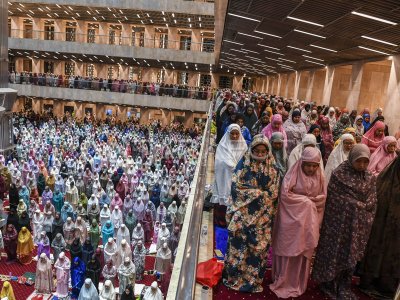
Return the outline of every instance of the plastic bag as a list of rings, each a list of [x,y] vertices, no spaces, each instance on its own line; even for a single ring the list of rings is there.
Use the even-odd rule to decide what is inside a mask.
[[[197,282],[203,285],[207,286],[211,288],[217,285],[221,278],[222,277],[223,263],[219,263],[217,259],[216,258],[212,258],[212,259],[206,261],[198,264],[197,268],[196,281]]]

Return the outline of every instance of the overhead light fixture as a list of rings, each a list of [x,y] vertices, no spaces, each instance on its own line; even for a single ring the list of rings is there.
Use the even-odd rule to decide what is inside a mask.
[[[140,16],[141,15],[137,14],[137,17],[140,18]]]
[[[304,60],[307,62],[312,63],[317,65],[326,66],[324,64],[309,60]]]
[[[236,17],[248,20],[257,22],[261,22],[261,21],[256,19],[247,17],[240,15],[229,13],[227,14],[234,17]]]
[[[325,60],[321,59],[309,56],[305,55],[302,55],[302,56],[307,58],[316,60],[320,61],[324,61]]]
[[[311,44],[310,46],[313,47],[321,49],[332,52],[336,53],[337,51],[332,49],[319,46]]]
[[[231,49],[229,50],[243,53],[248,53],[246,52],[241,50],[235,49]]]
[[[272,34],[256,30],[254,30],[254,32],[265,35],[274,37],[278,38],[282,38],[282,37]]]
[[[278,59],[267,57],[265,57],[263,58],[271,60],[276,61],[280,61]]]
[[[252,59],[253,60],[262,61],[262,59],[250,56],[247,55],[246,57]]]
[[[364,36],[360,36],[363,38],[378,42],[389,45],[394,46],[399,46],[393,43],[388,42],[378,39],[363,35]]]
[[[162,11],[162,15],[165,15],[165,13],[166,12]]]
[[[67,7],[72,11],[73,11],[72,7],[70,6]]]
[[[298,63],[296,61],[288,60],[289,59],[277,58],[280,60],[289,61],[287,62]]]
[[[324,27],[324,25],[317,23],[309,21],[302,19],[289,16],[286,18],[293,20],[309,24],[321,27]]]
[[[237,42],[229,40],[224,39],[223,41],[226,42],[239,45],[243,46],[244,44]]]
[[[177,22],[175,18],[174,21],[175,25]]]
[[[189,16],[188,21],[191,22],[191,18]]]
[[[266,49],[264,49],[262,50],[268,52],[279,55],[284,56],[284,54],[273,51]]]
[[[381,22],[392,25],[397,25],[397,23],[384,19],[377,17],[372,16],[367,14],[361,13],[354,11],[350,12],[355,15],[356,15],[367,18]]]
[[[309,53],[313,53],[309,50],[308,50],[292,46],[288,46],[286,47],[301,51]]]
[[[257,54],[259,54],[259,52],[254,51],[242,48],[243,51],[250,52]]]
[[[358,46],[359,48],[370,51],[375,52],[380,54],[389,55],[391,54],[387,53],[377,50],[362,46]]]
[[[259,46],[260,46],[272,49],[280,51],[279,50],[281,49],[273,47],[261,44],[256,44]]]
[[[172,17],[175,18],[175,14],[173,13],[172,12]]]
[[[326,37],[319,35],[304,31],[296,29],[293,30],[296,32],[297,32],[312,36],[318,37],[323,39],[327,38]]]
[[[255,38],[259,39],[263,39],[264,38],[260,37],[248,34],[240,32],[236,33],[242,35]]]

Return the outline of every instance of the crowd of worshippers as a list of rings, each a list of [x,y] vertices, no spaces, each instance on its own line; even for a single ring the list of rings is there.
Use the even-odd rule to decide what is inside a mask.
[[[72,88],[77,89],[86,89],[100,91],[107,91],[124,93],[141,94],[157,96],[165,96],[206,100],[211,98],[216,91],[209,86],[191,86],[179,84],[169,84],[162,82],[146,82],[130,79],[111,79],[88,76],[85,77],[72,75],[68,76],[58,75],[49,73],[15,72],[13,71],[9,73],[9,82],[16,84],[27,84],[43,86]]]
[[[360,290],[368,294],[381,298],[392,299],[399,284],[400,274],[400,183],[399,132],[390,137],[382,109],[378,108],[371,117],[368,108],[359,113],[338,108],[318,106],[313,103],[297,102],[270,95],[260,95],[243,92],[234,94],[229,91],[221,91],[216,100],[214,130],[216,134],[215,181],[211,201],[214,205],[214,222],[216,226],[228,228],[228,241],[223,273],[223,283],[229,288],[244,292],[261,292],[268,261],[272,260],[272,281],[268,287],[280,298],[297,297],[305,293],[310,276],[319,283],[320,289],[331,299],[356,299],[351,290],[352,275],[361,276]]]
[[[168,286],[172,264],[175,258],[181,230],[184,220],[191,181],[194,175],[201,142],[201,134],[191,134],[181,127],[170,126],[163,128],[158,124],[114,126],[99,122],[91,123],[78,123],[70,117],[66,122],[54,119],[36,123],[18,114],[14,121],[14,137],[18,144],[13,158],[0,156],[0,198],[9,203],[7,222],[2,238],[8,262],[16,260],[22,264],[30,264],[33,259],[37,260],[35,287],[38,293],[55,293],[59,298],[70,296],[74,299],[101,299],[114,300],[116,292],[122,299],[134,299],[135,282],[143,279],[145,272],[145,258],[149,254],[155,254],[155,266],[149,270],[156,282],[142,291],[143,299],[163,299],[157,283]],[[53,286],[53,274],[57,279],[57,285]],[[34,247],[37,251],[37,257],[33,258]],[[101,277],[105,282],[99,285]]]

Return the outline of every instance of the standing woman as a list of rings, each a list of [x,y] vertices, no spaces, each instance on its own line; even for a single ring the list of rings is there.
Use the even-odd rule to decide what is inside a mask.
[[[12,224],[8,224],[5,232],[3,236],[4,246],[4,248],[7,254],[7,261],[12,261],[16,260],[17,256],[17,242],[18,234],[16,229],[14,225]]]
[[[32,260],[32,252],[34,248],[32,236],[28,229],[26,227],[22,227],[22,228],[18,235],[17,252],[18,258],[20,263],[23,264],[30,264]]]
[[[287,162],[288,158],[286,150],[284,147],[284,137],[282,133],[278,132],[274,132],[272,135],[270,140],[271,144],[271,151],[274,157],[277,170],[282,181],[287,171]]]
[[[287,153],[290,154],[290,153],[297,145],[301,143],[303,137],[307,132],[306,125],[302,122],[301,117],[301,113],[299,109],[295,109],[292,113],[291,118],[290,118],[284,123],[283,127],[286,133],[287,137]]]
[[[362,139],[362,143],[368,146],[371,154],[375,152],[375,151],[382,143],[385,136],[384,135],[385,124],[381,121],[377,121],[363,136]]]
[[[376,179],[367,169],[369,163],[370,153],[368,147],[362,144],[356,144],[350,152],[348,159],[333,171],[328,187],[328,193],[318,247],[313,267],[312,277],[321,283],[320,287],[323,292],[335,299],[353,299],[351,291],[351,281],[357,262],[361,260],[367,243],[375,213],[377,200],[376,195]]]
[[[215,209],[215,221],[217,225],[225,227],[226,223],[225,218],[226,208],[229,204],[231,195],[231,189],[232,175],[236,166],[248,148],[246,142],[241,133],[239,125],[235,124],[231,124],[219,143],[216,151],[215,160],[215,181],[213,195],[211,202],[216,204]]]
[[[282,115],[278,114],[276,114],[272,116],[271,123],[266,126],[262,131],[262,133],[266,138],[270,139],[272,135],[273,132],[281,132],[284,137],[284,147],[287,148],[287,136],[282,124],[283,124]]]
[[[397,156],[396,152],[397,145],[397,141],[395,137],[391,136],[386,136],[383,140],[383,142],[376,150],[371,156],[370,161],[368,168],[369,171],[376,176],[378,176],[380,172],[384,170]]]
[[[376,215],[374,221],[364,257],[363,270],[361,278],[361,288],[370,291],[376,290],[381,295],[393,299],[397,287],[400,283],[400,236],[399,232],[400,224],[400,157],[397,157],[388,167],[381,172],[377,179],[377,195],[378,199]]]
[[[321,128],[321,130],[320,134],[322,138],[322,141],[324,145],[325,153],[323,157],[324,166],[325,165],[326,165],[328,158],[330,154],[333,150],[334,148],[334,144],[332,131],[330,127],[329,120],[330,119],[324,116],[319,120],[319,124]]]
[[[311,258],[318,243],[319,235],[319,229],[322,221],[325,201],[326,197],[325,179],[322,171],[320,167],[321,159],[321,154],[319,150],[311,147],[304,149],[302,156],[288,172],[283,181],[280,196],[276,221],[274,225],[273,244],[274,253],[272,274],[274,282],[269,288],[280,298],[298,297],[306,291],[311,265]]]
[[[227,219],[229,235],[227,251],[223,274],[223,281],[226,286],[238,291],[255,293],[263,291],[262,284],[266,269],[268,249],[271,242],[271,228],[276,209],[279,186],[279,177],[274,167],[275,161],[270,151],[271,147],[267,139],[261,135],[256,135],[253,140],[247,153],[239,163],[232,179],[232,203],[227,212]]]

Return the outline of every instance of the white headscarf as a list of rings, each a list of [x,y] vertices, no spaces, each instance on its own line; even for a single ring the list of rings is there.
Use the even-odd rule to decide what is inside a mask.
[[[329,156],[327,163],[325,167],[325,171],[326,183],[328,184],[332,173],[342,162],[348,159],[348,155],[350,151],[349,152],[345,152],[344,150],[343,141],[348,140],[350,140],[355,141],[353,135],[349,134],[344,134],[340,137],[340,141],[339,143],[334,149]]]
[[[85,283],[82,287],[79,295],[78,300],[99,300],[99,296],[96,288],[90,278],[85,279]],[[86,284],[89,284],[90,282],[90,287],[88,288],[87,289]]]
[[[316,137],[312,134],[306,134],[303,138],[301,144],[297,145],[292,151],[289,156],[287,170],[288,170],[301,158],[304,148],[304,146],[310,145],[314,145],[316,148],[317,142]]]
[[[232,124],[228,126],[228,127],[226,132],[218,145],[216,152],[215,160],[222,160],[230,166],[235,167],[240,160],[246,152],[248,148],[246,142],[241,133],[240,126],[236,124]],[[237,130],[240,134],[238,141],[232,141],[230,138],[230,134],[232,130]]]

